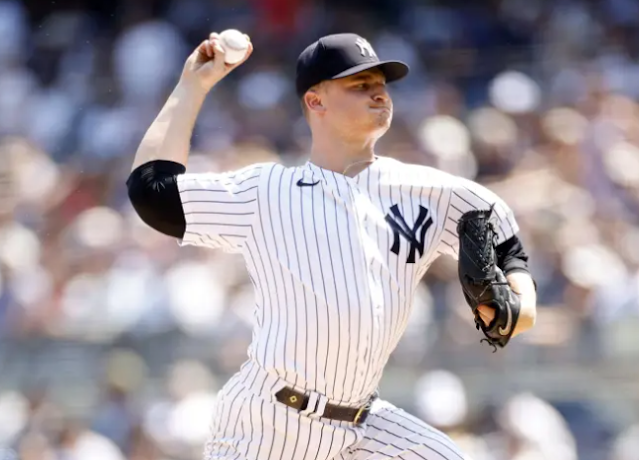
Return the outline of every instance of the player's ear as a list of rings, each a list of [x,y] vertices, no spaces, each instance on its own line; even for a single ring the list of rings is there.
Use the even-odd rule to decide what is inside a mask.
[[[324,107],[321,95],[317,89],[310,89],[304,96],[304,102],[308,112],[313,112],[317,113],[326,111]]]

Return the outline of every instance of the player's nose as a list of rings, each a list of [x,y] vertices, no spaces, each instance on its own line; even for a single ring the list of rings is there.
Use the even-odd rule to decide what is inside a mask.
[[[372,95],[373,100],[378,104],[380,104],[389,105],[390,101],[390,97],[387,91],[384,87],[383,87],[376,89]]]

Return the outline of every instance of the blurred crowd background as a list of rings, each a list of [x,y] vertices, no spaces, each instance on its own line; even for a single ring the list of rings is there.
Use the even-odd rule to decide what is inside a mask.
[[[430,165],[479,181],[503,196],[516,213],[538,286],[539,310],[537,327],[495,354],[479,341],[457,281],[455,263],[442,257],[425,276],[406,335],[392,357],[381,385],[382,396],[451,434],[475,460],[639,460],[639,0],[441,0],[55,0],[0,0],[0,460],[190,460],[200,458],[217,390],[245,359],[252,319],[253,292],[240,258],[219,252],[187,248],[143,225],[128,203],[125,184],[137,144],[177,80],[187,54],[210,32],[235,27],[251,35],[256,53],[210,93],[194,133],[189,171],[229,170],[257,161],[305,162],[310,137],[293,90],[295,59],[304,47],[325,33],[352,31],[367,37],[381,57],[399,58],[411,64],[411,76],[390,88],[397,109],[392,130],[379,144],[379,153],[410,162]]]

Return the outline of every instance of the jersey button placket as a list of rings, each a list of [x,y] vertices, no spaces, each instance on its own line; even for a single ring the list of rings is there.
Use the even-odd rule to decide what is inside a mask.
[[[381,324],[380,317],[383,313],[383,309],[378,300],[381,294],[371,293],[370,291],[372,287],[377,286],[376,280],[370,278],[373,271],[374,259],[366,249],[365,241],[368,236],[367,227],[369,222],[368,213],[362,212],[358,206],[358,197],[360,193],[359,189],[356,183],[348,181],[350,196],[353,212],[357,226],[358,238],[362,245],[362,249],[364,253],[364,261],[367,271],[365,275],[369,281],[365,286],[367,294],[372,297],[373,309],[372,314],[368,319],[371,328],[363,327],[364,335],[361,341],[363,349],[360,355],[361,361],[358,366],[357,379],[362,382],[363,388],[369,383],[363,381],[369,370],[372,364],[373,348],[375,338],[378,334]],[[362,305],[362,314],[370,310]]]
[[[366,323],[362,320],[361,329],[362,336],[357,346],[361,347],[363,343],[364,349],[360,348],[357,356],[360,356],[359,361],[356,366],[356,373],[355,377],[358,383],[359,382],[363,381],[367,367],[368,356],[370,355],[370,348],[369,343],[370,339]],[[350,214],[352,214],[356,228],[358,240],[361,241],[361,224],[355,198],[355,192],[356,186],[353,185],[352,179],[345,177],[344,181],[347,187],[348,193],[344,195],[343,200]],[[360,277],[354,276],[353,277],[355,281],[359,282]],[[356,263],[355,259],[353,262]]]

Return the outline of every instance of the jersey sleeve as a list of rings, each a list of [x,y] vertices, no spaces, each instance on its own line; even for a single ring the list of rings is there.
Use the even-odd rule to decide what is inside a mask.
[[[263,171],[269,167],[267,164],[256,164],[234,171],[222,173],[179,174],[177,182],[186,222],[184,237],[178,242],[182,246],[190,245],[221,249],[227,252],[240,252],[251,232],[253,224],[258,213],[258,194]]]
[[[440,253],[451,255],[454,259],[458,259],[459,241],[457,231],[457,224],[462,214],[474,210],[488,210],[494,204],[494,217],[498,223],[497,230],[497,245],[508,240],[519,232],[519,227],[512,210],[503,199],[484,186],[467,179],[451,175],[450,186],[450,198],[444,228],[438,249]]]

